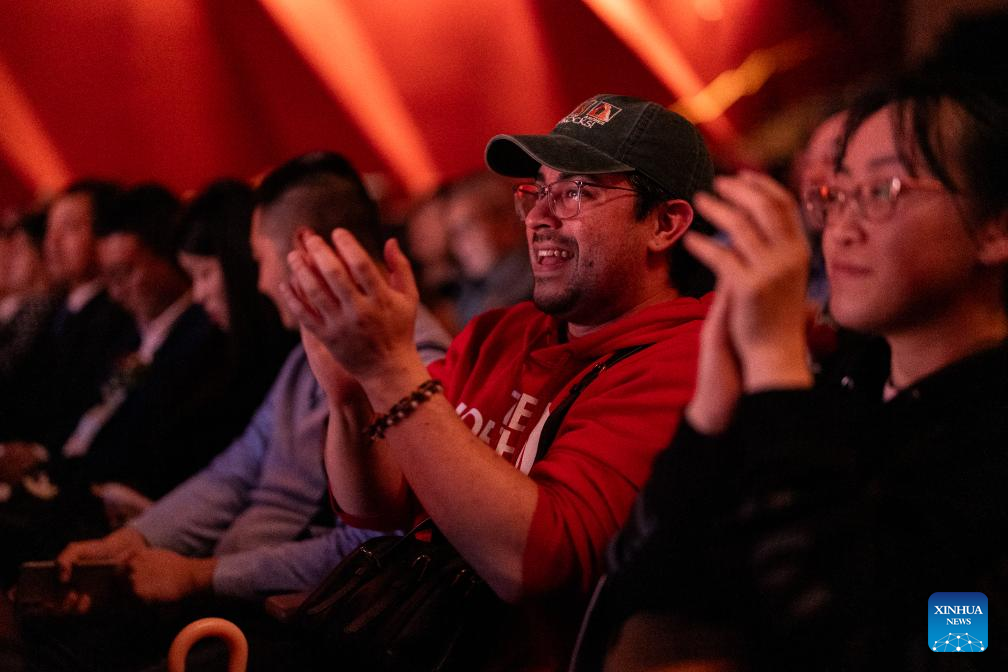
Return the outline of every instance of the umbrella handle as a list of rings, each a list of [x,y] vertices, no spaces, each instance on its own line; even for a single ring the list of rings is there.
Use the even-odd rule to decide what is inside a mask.
[[[224,640],[228,648],[229,658],[227,672],[246,672],[248,657],[248,643],[242,631],[232,622],[219,618],[203,618],[190,623],[181,630],[172,642],[168,654],[168,672],[184,672],[187,654],[195,643],[207,637],[216,637]]]

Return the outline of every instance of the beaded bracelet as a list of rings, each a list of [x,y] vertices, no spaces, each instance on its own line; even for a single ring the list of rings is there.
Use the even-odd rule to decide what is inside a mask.
[[[386,413],[376,417],[363,433],[372,441],[384,437],[386,430],[411,415],[420,404],[430,400],[434,395],[443,391],[444,387],[440,380],[430,379],[421,384],[417,389],[401,399]]]

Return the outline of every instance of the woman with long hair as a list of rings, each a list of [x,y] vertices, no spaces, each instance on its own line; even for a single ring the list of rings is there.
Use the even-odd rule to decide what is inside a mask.
[[[208,315],[229,337],[234,370],[232,389],[234,393],[230,408],[220,410],[239,420],[235,426],[242,427],[263,398],[296,340],[295,335],[284,329],[273,303],[257,289],[258,269],[252,254],[249,240],[254,202],[252,188],[240,180],[222,179],[210,184],[188,202],[182,217],[184,235],[179,254],[179,263],[193,279],[193,299],[202,305]]]

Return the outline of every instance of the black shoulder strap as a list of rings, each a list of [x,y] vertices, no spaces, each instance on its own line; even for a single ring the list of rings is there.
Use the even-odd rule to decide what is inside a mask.
[[[543,426],[539,441],[536,462],[543,458],[554,440],[562,422],[573,403],[587,385],[597,378],[601,372],[633,354],[649,347],[654,344],[648,343],[629,347],[618,349],[605,361],[597,364],[575,384],[570,389],[567,396],[552,411]]]

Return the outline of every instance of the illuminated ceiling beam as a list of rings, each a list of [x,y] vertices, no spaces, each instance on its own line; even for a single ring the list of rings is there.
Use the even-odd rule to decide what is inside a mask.
[[[714,98],[705,93],[705,85],[681,50],[677,47],[661,26],[663,22],[640,0],[583,0],[680,100],[679,112],[696,123],[704,123],[704,127],[711,137],[723,143],[731,143],[737,136],[737,132],[727,119],[723,117],[724,110]]]
[[[0,149],[11,159],[13,166],[32,186],[37,194],[56,191],[70,181],[72,174],[42,124],[29,100],[4,62],[0,58]]]
[[[682,98],[671,108],[685,116],[688,111],[696,115],[700,109],[706,111],[690,118],[697,123],[705,123],[715,118],[741,98],[757,92],[773,74],[795,67],[816,54],[816,45],[823,39],[813,31],[788,40],[770,48],[754,50],[738,68],[726,70],[720,74],[702,91],[693,98]],[[701,96],[704,102],[698,104],[695,99]]]
[[[345,0],[259,0],[344,107],[371,142],[382,154],[411,193],[420,193],[434,187],[439,179],[438,171],[421,135],[365,30]]]

